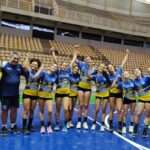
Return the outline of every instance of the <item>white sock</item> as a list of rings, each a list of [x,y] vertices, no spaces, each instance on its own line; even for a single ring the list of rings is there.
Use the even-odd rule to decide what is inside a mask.
[[[15,123],[11,123],[11,128],[15,128],[13,127],[17,124]]]
[[[7,125],[6,124],[2,124],[2,127],[7,127]]]

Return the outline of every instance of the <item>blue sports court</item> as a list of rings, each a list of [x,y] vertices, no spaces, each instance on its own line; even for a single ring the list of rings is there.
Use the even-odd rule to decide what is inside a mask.
[[[47,134],[41,135],[40,132],[40,125],[38,113],[38,107],[35,112],[35,116],[36,120],[34,120],[33,124],[36,130],[32,132],[31,135],[23,135],[22,133],[14,134],[16,135],[10,134],[5,137],[0,136],[0,149],[5,150],[36,150],[43,150],[47,149],[52,150],[84,150],[82,149],[89,150],[150,150],[150,137],[146,138],[142,138],[141,136],[132,137],[132,136],[128,134],[126,135],[121,135],[115,131],[113,133],[107,132],[109,131],[101,132],[99,131],[99,127],[100,123],[97,123],[98,127],[96,131],[84,130],[85,129],[78,130],[74,128],[69,130],[68,132],[64,132],[60,131],[56,132],[55,131],[51,134]],[[89,117],[88,120],[89,124],[93,123],[92,122],[92,114],[94,110],[94,106],[95,105],[91,104]],[[21,120],[19,120],[22,110],[22,106],[19,110],[18,114],[18,123],[21,128]],[[75,110],[73,121],[75,123],[76,123],[77,115]],[[63,113],[62,115],[62,121],[63,119]],[[139,131],[142,127],[142,124],[140,128]],[[140,131],[139,134],[141,133]]]

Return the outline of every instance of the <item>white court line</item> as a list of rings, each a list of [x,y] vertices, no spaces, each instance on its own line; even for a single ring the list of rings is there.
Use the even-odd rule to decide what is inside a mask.
[[[125,141],[135,147],[139,150],[150,150],[150,148],[146,147],[135,142],[129,139],[124,136],[121,135],[115,131],[113,131],[113,134],[120,138],[121,139]],[[109,126],[108,121],[109,115],[107,115],[105,119],[106,128],[107,127]],[[94,120],[92,117],[88,116],[88,119],[92,121]],[[100,126],[101,126],[101,123],[97,121],[96,124]],[[79,110],[75,108],[75,111],[77,111]]]

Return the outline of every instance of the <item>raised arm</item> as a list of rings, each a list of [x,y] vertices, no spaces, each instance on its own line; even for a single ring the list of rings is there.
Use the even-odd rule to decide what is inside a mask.
[[[120,66],[123,68],[123,67],[127,61],[128,59],[129,54],[129,50],[127,48],[126,51],[126,55],[124,57]],[[116,83],[118,79],[117,77],[113,82],[111,86],[113,87]]]
[[[0,60],[0,69],[2,69],[2,60]]]
[[[128,59],[129,54],[129,50],[127,48],[126,51],[126,55],[124,57],[120,66],[123,68]]]
[[[57,59],[55,52],[55,48],[53,47],[51,47],[50,51],[51,51],[53,58],[54,62],[57,64],[58,64]]]
[[[73,56],[72,60],[71,61],[70,66],[72,69],[72,66],[76,60],[77,56],[77,50],[75,50]]]
[[[23,65],[23,68],[27,70],[29,70],[30,67],[29,58],[30,53],[27,53],[25,60],[22,65]]]
[[[37,72],[33,77],[34,79],[39,77],[41,73],[44,69],[44,66],[43,63]]]

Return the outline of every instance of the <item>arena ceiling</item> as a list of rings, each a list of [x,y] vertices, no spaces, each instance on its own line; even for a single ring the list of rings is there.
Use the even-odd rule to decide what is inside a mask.
[[[135,1],[141,2],[146,4],[150,4],[150,0],[137,0]]]

